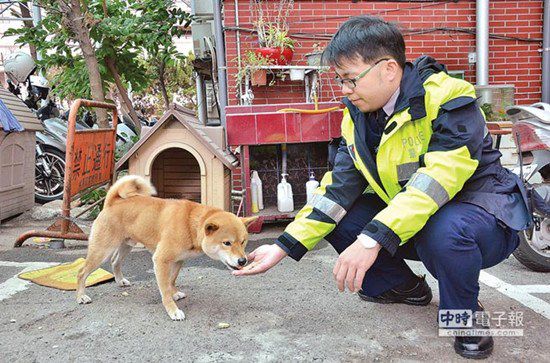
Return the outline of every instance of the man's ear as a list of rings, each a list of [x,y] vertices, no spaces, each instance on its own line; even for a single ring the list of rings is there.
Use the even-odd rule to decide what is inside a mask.
[[[258,216],[254,216],[252,217],[240,218],[244,225],[247,227],[254,222],[259,218]]]
[[[385,64],[387,76],[392,83],[399,76],[401,69],[396,60],[390,59],[389,61],[383,62],[387,64]]]
[[[215,231],[219,229],[219,225],[214,222],[208,222],[205,226],[205,235],[208,236],[215,232]]]

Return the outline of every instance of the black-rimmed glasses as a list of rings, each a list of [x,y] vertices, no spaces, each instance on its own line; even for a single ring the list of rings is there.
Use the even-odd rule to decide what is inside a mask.
[[[357,81],[364,77],[367,74],[378,64],[383,61],[386,61],[392,59],[390,58],[382,58],[374,63],[374,64],[364,71],[360,73],[360,74],[353,78],[341,78],[338,76],[335,77],[335,80],[340,87],[343,87],[344,85],[349,89],[353,90],[357,85]]]

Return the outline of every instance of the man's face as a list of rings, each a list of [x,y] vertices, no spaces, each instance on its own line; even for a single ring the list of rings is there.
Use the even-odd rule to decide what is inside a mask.
[[[342,93],[362,112],[370,112],[375,111],[383,107],[389,100],[398,87],[401,79],[402,71],[396,61],[388,57],[370,63],[366,63],[359,58],[347,59],[342,60],[340,65],[334,68],[337,78],[344,80],[341,89]]]

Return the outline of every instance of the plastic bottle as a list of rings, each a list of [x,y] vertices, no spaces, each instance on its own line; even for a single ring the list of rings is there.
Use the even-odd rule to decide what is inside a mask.
[[[294,211],[294,206],[292,188],[290,184],[286,180],[286,174],[281,174],[282,178],[281,182],[277,185],[277,203],[278,211],[286,213]]]
[[[253,182],[251,182],[251,209],[252,213],[256,213],[259,212],[258,204],[258,200],[257,198],[258,194],[257,189],[257,185],[253,184]]]
[[[319,185],[319,183],[315,178],[314,172],[311,172],[310,175],[309,180],[306,184],[306,189],[307,201],[308,205],[313,197],[314,190],[315,191]]]
[[[258,209],[260,210],[264,209],[264,196],[262,184],[262,180],[255,169],[252,173],[252,178],[250,182],[251,186],[252,184],[256,185],[257,189],[258,203]]]
[[[262,183],[256,170],[252,172],[251,185],[252,210],[253,213],[257,213],[260,210],[264,209],[263,200],[263,196]]]

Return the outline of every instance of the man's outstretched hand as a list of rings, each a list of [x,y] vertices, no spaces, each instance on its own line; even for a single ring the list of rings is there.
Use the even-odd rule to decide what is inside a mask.
[[[249,264],[240,270],[233,271],[232,274],[236,276],[251,275],[257,274],[265,272],[274,266],[287,256],[287,253],[276,244],[270,245],[262,245],[250,253],[248,257]]]

